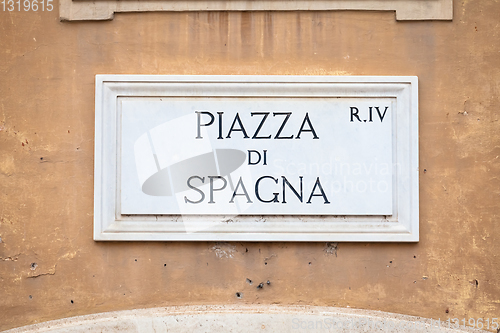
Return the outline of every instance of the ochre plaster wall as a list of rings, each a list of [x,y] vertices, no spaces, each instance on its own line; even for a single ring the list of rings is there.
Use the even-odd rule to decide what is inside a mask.
[[[63,317],[115,310],[187,304],[303,304],[371,309],[436,318],[491,318],[500,316],[499,162],[500,150],[499,110],[500,106],[500,1],[455,1],[453,22],[397,22],[391,12],[157,13],[119,14],[110,22],[59,22],[57,12],[0,12],[0,330]],[[411,244],[392,243],[326,243],[93,242],[93,199],[94,74],[123,74],[415,75],[419,76],[420,114],[420,242]],[[257,283],[269,280],[271,284],[257,290]],[[235,297],[236,292],[244,293],[242,300]]]

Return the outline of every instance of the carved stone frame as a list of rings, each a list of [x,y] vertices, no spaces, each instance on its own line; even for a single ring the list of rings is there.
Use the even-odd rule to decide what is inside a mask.
[[[148,75],[96,75],[95,133],[94,212],[94,240],[105,241],[119,240],[128,241],[329,241],[417,242],[419,238],[418,116],[418,78],[411,76],[188,76]],[[211,96],[244,98],[253,97],[302,97],[391,98],[395,100],[393,151],[398,172],[393,174],[394,194],[393,212],[390,216],[278,215],[254,216],[249,215],[233,217],[233,223],[226,223],[228,217],[216,215],[121,215],[120,196],[121,191],[120,174],[121,131],[119,117],[121,110],[118,98],[169,97],[190,97]]]
[[[396,11],[396,20],[452,20],[453,12],[453,0],[297,0],[293,1],[271,0],[126,0],[122,1],[118,0],[60,0],[60,17],[61,21],[85,20],[112,20],[115,13],[122,12],[180,11],[303,11],[312,10],[316,11],[333,10],[361,10],[384,11]]]

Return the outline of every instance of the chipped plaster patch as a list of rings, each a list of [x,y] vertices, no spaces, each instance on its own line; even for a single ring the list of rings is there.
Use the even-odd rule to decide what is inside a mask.
[[[56,266],[58,265],[55,265],[47,271],[46,272],[42,272],[37,274],[33,273],[32,275],[27,276],[27,278],[36,278],[40,276],[49,275],[54,275],[56,272]]]
[[[0,257],[0,260],[5,261],[17,261],[19,257],[21,254],[20,252],[19,254],[12,256],[4,257]]]
[[[3,174],[7,176],[11,176],[15,171],[16,169],[15,164],[14,157],[15,156],[11,155],[4,154],[1,160],[0,161],[0,174]]]
[[[324,247],[324,252],[328,255],[332,255],[334,254],[337,258],[337,254],[338,244],[337,242],[327,242],[325,248]]]
[[[237,251],[235,246],[230,244],[226,242],[217,242],[211,249],[216,255],[219,259],[226,258],[234,258],[234,254],[239,251]]]

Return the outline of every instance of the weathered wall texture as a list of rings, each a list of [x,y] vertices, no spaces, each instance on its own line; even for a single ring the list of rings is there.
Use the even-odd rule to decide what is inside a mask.
[[[303,304],[371,309],[436,318],[491,318],[500,316],[500,182],[500,110],[500,1],[456,1],[453,22],[396,22],[393,13],[368,12],[174,13],[120,14],[108,22],[59,22],[57,12],[0,12],[0,330],[68,316],[115,310],[172,305],[245,303],[254,304]],[[420,243],[410,244],[348,243],[333,244],[317,243],[245,243],[93,242],[93,182],[94,74],[133,74],[287,74],[310,75],[418,75],[420,87]],[[269,280],[271,284],[257,290],[257,283]],[[241,300],[235,296],[236,291],[244,294]]]

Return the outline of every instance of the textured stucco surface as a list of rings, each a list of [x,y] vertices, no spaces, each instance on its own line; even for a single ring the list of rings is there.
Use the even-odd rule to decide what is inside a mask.
[[[165,13],[119,14],[110,22],[59,22],[57,12],[0,12],[0,330],[58,318],[108,311],[175,305],[219,304],[270,304],[336,306],[386,311],[430,318],[491,318],[500,316],[499,168],[500,144],[499,118],[500,94],[500,1],[455,1],[453,22],[396,22],[393,12]],[[93,242],[92,235],[93,189],[94,74],[256,74],[337,75],[415,75],[419,76],[420,128],[420,242],[412,244],[366,243],[245,243]],[[257,290],[256,285],[269,280],[271,284]]]

